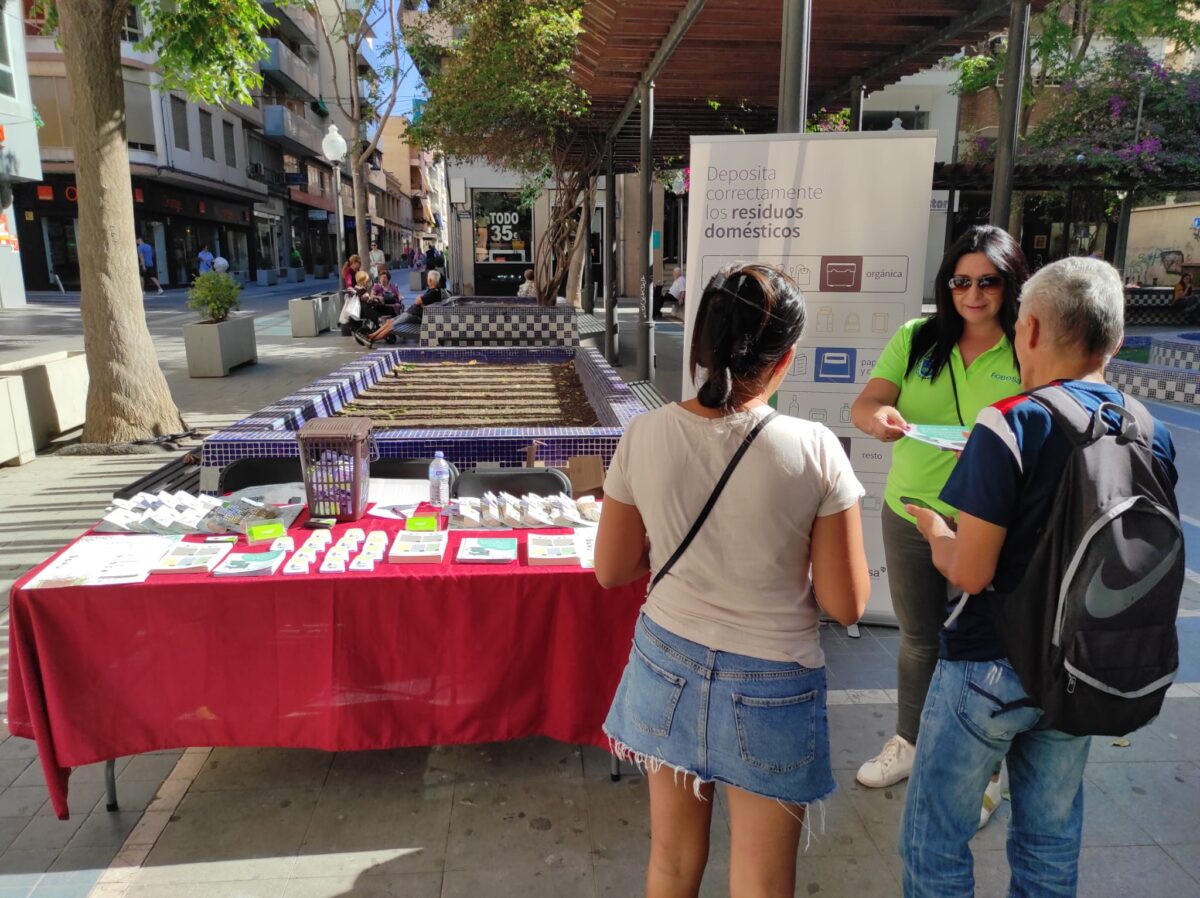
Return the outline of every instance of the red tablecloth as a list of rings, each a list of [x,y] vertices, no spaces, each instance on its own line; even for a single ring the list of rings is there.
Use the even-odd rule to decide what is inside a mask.
[[[13,735],[36,739],[55,812],[67,818],[67,783],[71,767],[136,753],[189,746],[267,746],[346,750],[495,741],[542,735],[566,742],[604,744],[601,725],[629,653],[633,627],[644,596],[645,582],[606,592],[597,585],[593,572],[573,567],[529,567],[521,531],[519,563],[502,566],[453,564],[461,534],[454,532],[443,564],[382,565],[373,573],[218,579],[208,575],[154,575],[143,584],[26,590],[24,577],[12,590],[10,626],[9,727]],[[368,518],[351,525],[394,533],[399,523]],[[298,545],[311,531],[292,530]]]

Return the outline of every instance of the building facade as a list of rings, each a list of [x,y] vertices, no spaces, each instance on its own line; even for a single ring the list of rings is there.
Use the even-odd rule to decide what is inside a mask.
[[[42,176],[36,122],[27,67],[22,12],[20,4],[8,3],[3,6],[0,16],[0,155],[4,161],[0,178],[0,309],[21,307],[26,304],[23,264],[25,256],[39,254],[40,241],[21,241],[18,211],[14,207],[14,195],[28,184],[38,181]]]

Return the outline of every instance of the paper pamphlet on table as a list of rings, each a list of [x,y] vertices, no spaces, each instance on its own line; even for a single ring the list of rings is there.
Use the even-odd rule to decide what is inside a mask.
[[[391,563],[438,563],[442,561],[448,544],[448,532],[443,530],[427,532],[402,531],[398,533],[388,552],[387,561]]]
[[[181,541],[174,546],[158,563],[153,569],[153,573],[206,573],[212,571],[232,549],[233,545],[229,543],[190,543]]]
[[[26,584],[25,588],[58,588],[72,586],[109,585],[144,582],[157,564],[182,538],[177,535],[145,534],[126,534],[106,536],[84,536],[70,546]]]
[[[528,495],[519,498],[505,493],[495,494],[489,493],[480,498],[461,497],[452,501],[448,509],[448,529],[462,531],[508,531],[516,529],[575,528],[595,527],[598,523],[602,504],[589,497],[584,497],[577,501],[564,494],[546,497]]]
[[[371,478],[368,487],[368,502],[384,506],[400,506],[417,505],[430,499],[430,491],[428,480],[422,479],[401,479]]]
[[[495,538],[483,537],[479,538],[465,537],[461,541],[456,558],[457,562],[464,563],[507,564],[517,560],[517,540],[513,538]]]
[[[205,533],[244,533],[246,522],[280,520],[286,529],[292,527],[305,505],[299,504],[279,506],[267,505],[249,498],[219,498],[208,496],[195,497],[182,493],[173,495],[161,493],[156,496],[141,493],[129,500],[113,499],[113,505],[92,529],[100,533],[182,534]]]
[[[274,574],[282,564],[288,552],[284,549],[271,549],[266,551],[256,552],[232,553],[218,566],[212,570],[213,576],[265,576]]]
[[[576,543],[576,553],[579,558],[579,565],[585,569],[595,569],[595,544],[597,533],[596,528],[587,530],[576,530],[574,536]]]
[[[961,451],[965,446],[971,429],[956,425],[933,425],[911,424],[904,437],[934,446],[940,449],[950,451]]]

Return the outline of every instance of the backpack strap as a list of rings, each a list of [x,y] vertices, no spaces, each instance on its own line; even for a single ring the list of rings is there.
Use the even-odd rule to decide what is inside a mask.
[[[1121,442],[1136,442],[1145,450],[1152,450],[1155,421],[1143,404],[1128,394],[1121,392],[1122,404],[1103,402],[1095,412],[1089,412],[1065,387],[1056,384],[1034,390],[1028,395],[1049,411],[1054,419],[1074,446],[1084,445],[1095,441],[1108,433],[1107,423],[1103,419],[1104,412],[1110,411],[1120,418],[1118,438]]]

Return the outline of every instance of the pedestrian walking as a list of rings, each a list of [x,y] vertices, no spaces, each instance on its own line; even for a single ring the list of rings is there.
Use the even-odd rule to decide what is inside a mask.
[[[385,254],[375,241],[371,241],[370,248],[368,256],[370,268],[370,273],[373,278],[377,279],[382,272],[386,270],[386,258]]]
[[[210,252],[207,244],[201,246],[201,249],[197,256],[199,274],[203,274],[214,270],[214,255]]]
[[[156,275],[154,248],[138,236],[136,242],[140,273],[143,281],[143,289],[145,280],[150,280],[154,285],[157,291],[156,295],[162,295],[164,291]]]

